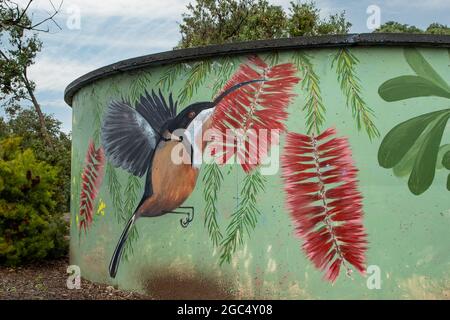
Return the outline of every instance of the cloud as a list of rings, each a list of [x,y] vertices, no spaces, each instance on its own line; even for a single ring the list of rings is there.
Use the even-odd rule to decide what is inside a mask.
[[[126,0],[128,1],[120,0],[97,1],[89,0],[67,0],[63,2],[62,13],[68,15],[75,12],[69,9],[79,9],[82,16],[110,17],[114,16],[135,17],[141,17],[150,20],[166,18],[171,19],[176,15],[181,17],[181,15],[189,1],[187,0]],[[33,5],[32,9],[42,11],[52,11],[53,9],[50,0],[37,0]],[[27,0],[19,0],[18,3],[24,5],[29,1]],[[54,5],[58,6],[61,0],[52,0]]]
[[[67,105],[63,99],[57,99],[55,100],[41,100],[40,103],[44,108],[63,108],[61,107],[67,108]]]
[[[57,91],[61,93],[61,95],[67,85],[76,78],[96,68],[95,65],[88,63],[65,58],[56,58],[48,56],[43,56],[30,68],[29,73],[30,78],[37,83],[37,92],[46,91]]]
[[[320,9],[320,16],[322,19],[327,18],[331,15],[337,13],[339,13],[344,10],[346,6],[341,3],[342,2],[337,2],[337,3],[332,0],[315,0],[316,7]],[[271,0],[270,3],[274,5],[278,5],[282,6],[288,13],[288,10],[291,6],[291,2],[297,2],[296,0]],[[304,1],[306,0],[301,1],[299,0],[299,2],[306,3],[312,2],[310,1]]]
[[[434,10],[439,9],[450,8],[450,1],[446,0],[429,0],[425,1],[399,0],[391,0],[389,1],[384,1],[386,7],[401,7],[404,9],[419,8],[422,10]]]
[[[180,36],[177,22],[181,22],[183,12],[186,12],[186,5],[196,0],[110,0],[106,1],[84,0],[64,0],[61,12],[56,18],[62,29],[61,31],[49,25],[53,32],[39,34],[44,43],[44,47],[30,71],[30,77],[37,83],[37,92],[45,110],[53,112],[65,123],[66,128],[70,127],[70,109],[62,100],[65,87],[78,77],[97,68],[123,59],[172,49],[178,43]],[[445,9],[450,7],[450,0],[389,0],[380,0],[376,3],[382,8],[382,20],[394,20],[416,25],[421,27],[430,22],[436,20],[442,23],[448,23]],[[321,8],[321,18],[345,10],[349,19],[354,25],[352,32],[366,32],[366,7],[374,2],[370,0],[316,0],[317,7]],[[31,9],[35,20],[47,16],[53,9],[49,0],[34,0]],[[66,22],[76,11],[72,8],[79,9],[81,21],[81,29],[68,29]],[[270,0],[271,4],[280,5],[287,9],[291,0]],[[24,6],[29,0],[15,0]],[[61,0],[52,0],[56,6]]]

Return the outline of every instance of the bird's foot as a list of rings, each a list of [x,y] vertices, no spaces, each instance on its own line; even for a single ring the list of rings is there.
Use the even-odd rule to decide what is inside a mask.
[[[194,208],[192,207],[178,207],[181,209],[189,209],[189,211],[188,212],[184,211],[181,212],[177,211],[172,211],[171,213],[177,214],[181,214],[186,215],[186,217],[181,219],[180,218],[180,223],[183,228],[187,228],[194,218]]]
[[[193,220],[194,216],[193,215],[193,211],[191,215],[191,213],[188,213],[186,218],[182,219],[180,219],[180,223],[183,228],[187,228],[189,225]]]
[[[182,219],[180,219],[180,223],[183,228],[187,228],[189,225],[194,219],[194,208],[192,207],[183,207],[186,209],[191,209],[190,212],[186,213],[186,218]]]
[[[184,218],[186,219],[180,219],[180,223],[183,228],[187,228],[192,221],[193,220],[189,219],[189,217]]]

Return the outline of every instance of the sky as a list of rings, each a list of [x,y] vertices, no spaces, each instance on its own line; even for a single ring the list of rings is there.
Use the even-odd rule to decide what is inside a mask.
[[[84,74],[95,69],[125,59],[170,50],[180,41],[179,26],[189,0],[75,0],[65,0],[56,19],[62,30],[50,25],[51,32],[40,34],[44,47],[37,57],[35,65],[30,69],[30,78],[36,82],[38,99],[46,113],[51,113],[63,123],[62,131],[71,132],[71,109],[63,100],[64,89],[72,81]],[[353,25],[351,29],[352,33],[372,32],[367,28],[368,6],[375,5],[380,8],[380,23],[393,20],[423,28],[434,22],[450,25],[450,0],[322,0],[315,0],[323,17],[345,10],[347,18]],[[35,0],[30,10],[34,15],[36,21],[53,9],[49,0]],[[270,3],[288,8],[290,0],[269,0]],[[60,0],[52,0],[55,6],[59,6]],[[18,3],[27,3],[27,0],[19,0]]]

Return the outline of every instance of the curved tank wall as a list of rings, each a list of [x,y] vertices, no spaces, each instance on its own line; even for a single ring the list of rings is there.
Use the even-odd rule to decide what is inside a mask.
[[[450,281],[450,145],[448,120],[450,116],[450,37],[413,38],[410,44],[400,38],[379,36],[366,43],[350,43],[344,38],[313,38],[299,45],[289,45],[287,40],[227,46],[167,53],[168,57],[152,56],[122,63],[84,77],[70,86],[65,98],[73,107],[71,226],[70,263],[80,266],[83,278],[149,294],[156,298],[277,298],[300,299],[449,299]],[[257,156],[254,163],[208,164],[173,164],[165,147],[178,145],[189,150],[176,132],[165,136],[165,129],[191,125],[194,118],[205,120],[203,110],[212,110],[211,116],[200,124],[218,129],[221,135],[224,128],[279,130],[280,136],[269,139],[270,151]],[[108,268],[121,234],[136,208],[141,217],[135,221],[126,240],[117,273],[113,279]],[[226,89],[236,84],[253,80],[229,94],[213,107],[187,107],[196,102],[212,101]],[[188,215],[164,213],[174,205],[194,208],[173,210],[195,213],[192,221],[184,227]],[[253,142],[237,145],[225,151],[226,155],[242,154],[251,149]],[[215,140],[189,152],[210,152],[208,145],[219,141]],[[156,96],[140,98],[153,90]],[[150,180],[153,190],[144,190]],[[148,170],[152,171],[151,180],[145,175]]]

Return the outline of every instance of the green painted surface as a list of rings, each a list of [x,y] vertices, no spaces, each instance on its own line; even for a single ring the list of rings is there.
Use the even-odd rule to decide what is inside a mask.
[[[424,97],[388,102],[379,97],[378,89],[385,81],[403,75],[415,75],[406,61],[403,48],[349,48],[350,52],[360,61],[354,67],[361,86],[361,96],[374,113],[373,121],[381,135],[370,140],[364,128],[359,130],[339,84],[336,66],[331,66],[338,49],[326,49],[301,51],[308,55],[320,82],[320,90],[326,111],[322,130],[334,126],[340,135],[349,139],[355,163],[359,170],[359,188],[364,198],[364,225],[368,234],[367,266],[376,265],[381,269],[381,289],[369,289],[366,283],[368,279],[356,273],[349,279],[343,271],[334,285],[322,280],[323,274],[310,263],[301,249],[302,241],[294,236],[294,227],[285,206],[283,183],[280,174],[268,176],[264,191],[258,195],[258,205],[261,215],[255,229],[235,254],[231,263],[219,265],[219,253],[210,240],[203,222],[205,205],[201,170],[195,190],[184,205],[196,207],[196,219],[187,229],[180,228],[179,217],[170,214],[160,217],[139,219],[137,225],[138,237],[133,243],[133,254],[129,254],[128,261],[123,260],[117,278],[112,280],[108,274],[108,264],[125,222],[119,218],[120,214],[114,203],[133,210],[143,191],[143,179],[139,179],[140,187],[133,190],[128,173],[120,169],[105,168],[105,176],[95,203],[95,220],[86,233],[78,229],[80,181],[89,140],[93,139],[96,145],[100,145],[99,131],[102,114],[111,100],[123,98],[133,99],[143,93],[145,89],[162,88],[163,93],[169,93],[168,87],[159,82],[172,66],[166,66],[124,74],[99,81],[80,90],[73,99],[73,116],[71,262],[81,267],[82,276],[90,280],[117,285],[122,288],[149,292],[157,297],[183,296],[190,288],[208,291],[204,296],[250,298],[257,297],[300,299],[355,299],[450,298],[450,211],[449,192],[446,188],[448,169],[438,169],[431,187],[419,196],[412,194],[408,187],[408,177],[397,177],[392,170],[379,167],[378,150],[383,137],[396,125],[419,115],[450,108],[450,100],[443,97]],[[223,180],[217,202],[219,226],[224,231],[237,204],[244,174],[238,165],[222,167]],[[220,61],[211,60],[211,70],[180,106],[179,110],[191,102],[210,100],[222,86],[223,77],[220,73]],[[307,133],[306,115],[303,110],[308,92],[301,88],[301,82],[295,88],[296,97],[288,108],[289,116],[286,122],[288,131]],[[449,55],[446,49],[419,49],[421,54],[446,82],[450,84]],[[194,63],[180,65],[180,71],[170,88],[176,98],[186,87]],[[279,53],[277,63],[292,62],[295,51]],[[229,74],[247,57],[232,58],[234,65]],[[448,123],[441,144],[450,143]],[[110,188],[115,177],[117,193],[113,195]],[[260,54],[269,63],[273,55]],[[97,215],[98,207],[103,201],[105,208]],[[299,68],[299,78],[305,77]],[[283,137],[280,149],[282,153],[284,142]]]

